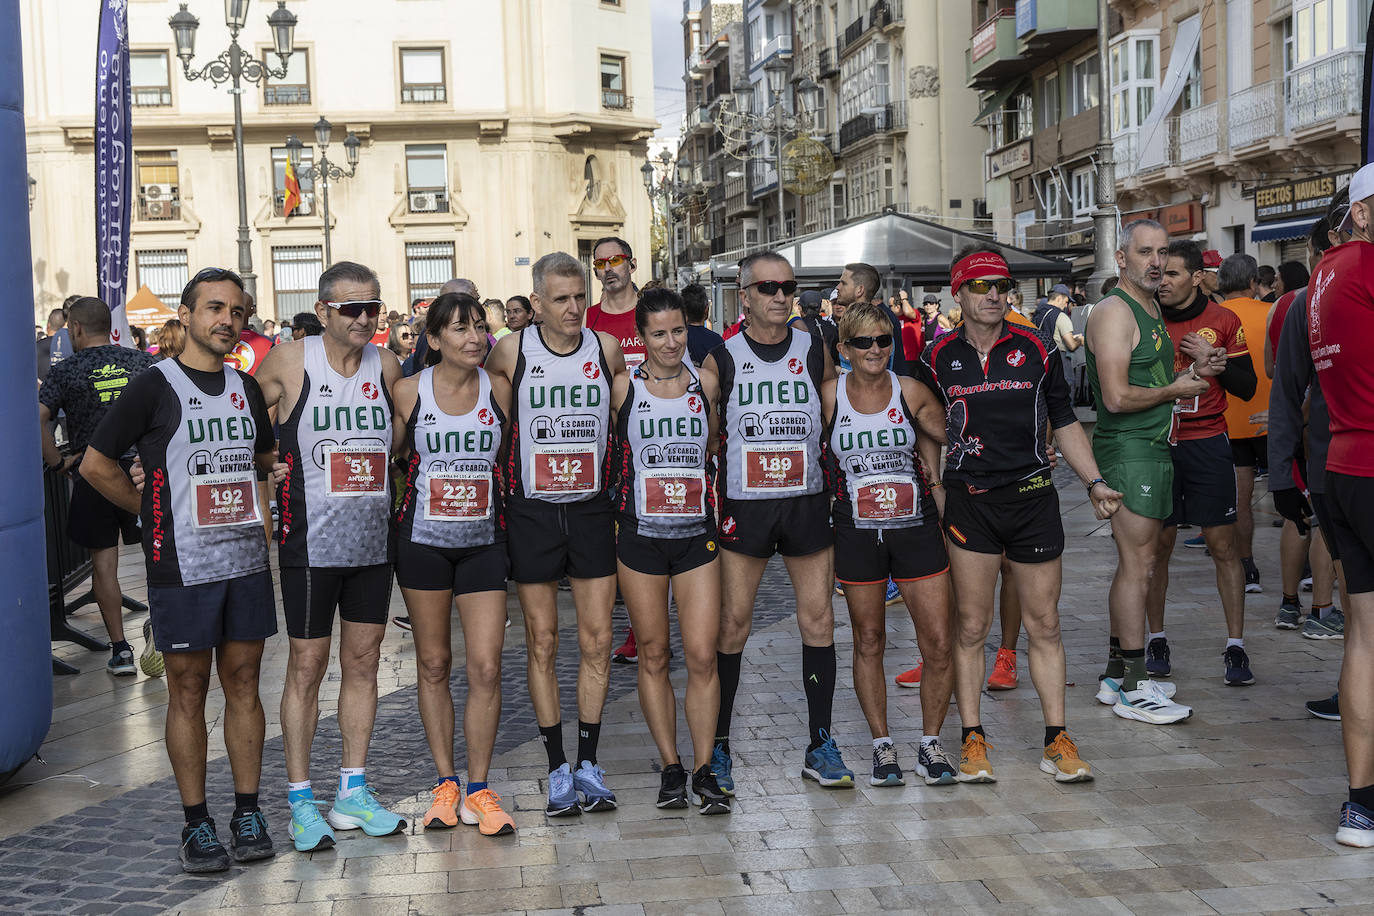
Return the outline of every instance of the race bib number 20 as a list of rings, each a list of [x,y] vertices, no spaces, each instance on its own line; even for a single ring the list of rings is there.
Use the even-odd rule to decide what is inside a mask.
[[[911,480],[897,477],[860,480],[854,486],[854,497],[855,517],[860,520],[875,521],[887,521],[912,518],[916,513],[916,500],[915,483]]]

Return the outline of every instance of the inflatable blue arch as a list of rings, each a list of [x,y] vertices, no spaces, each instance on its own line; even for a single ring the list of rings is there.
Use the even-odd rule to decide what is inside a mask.
[[[0,290],[5,291],[0,303],[8,333],[0,335],[0,427],[7,431],[0,439],[0,472],[5,480],[0,505],[0,658],[0,783],[5,781],[36,753],[52,722],[52,679],[46,584],[44,502],[31,338],[23,331],[31,325],[33,304],[23,100],[21,28],[18,0],[0,0],[0,253]]]

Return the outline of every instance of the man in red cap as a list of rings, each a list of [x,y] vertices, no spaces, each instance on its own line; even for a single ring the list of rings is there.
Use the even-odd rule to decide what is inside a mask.
[[[1205,250],[1203,254],[1203,270],[1201,284],[1201,288],[1204,294],[1215,302],[1220,302],[1217,296],[1218,284],[1218,271],[1223,262],[1223,258],[1218,250]]]
[[[1064,458],[1085,484],[1099,519],[1109,518],[1119,507],[1121,496],[1101,478],[1087,438],[1074,413],[1060,355],[1049,337],[1007,320],[1006,294],[1014,287],[1004,258],[993,250],[975,246],[959,252],[951,267],[951,287],[964,315],[962,326],[927,345],[920,361],[920,377],[940,397],[947,414],[947,459],[943,482],[931,481],[942,509],[956,599],[955,688],[963,729],[959,781],[995,782],[978,708],[985,675],[984,645],[991,626],[995,585],[1005,556],[1013,572],[1028,637],[1031,676],[1039,694],[1045,725],[1045,749],[1039,768],[1062,783],[1089,780],[1093,775],[1065,730],[1065,658],[1058,617],[1064,538],[1059,502],[1047,455],[1047,419]]]

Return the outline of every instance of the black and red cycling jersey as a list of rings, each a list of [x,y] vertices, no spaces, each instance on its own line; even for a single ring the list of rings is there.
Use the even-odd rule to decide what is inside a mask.
[[[919,365],[920,378],[942,398],[946,411],[948,448],[944,481],[968,487],[970,493],[979,493],[1016,483],[1050,468],[1046,456],[1047,424],[1057,429],[1076,422],[1061,357],[1052,340],[1042,337],[1037,330],[1003,321],[1001,336],[989,353],[985,366],[962,326],[930,343],[924,350]]]

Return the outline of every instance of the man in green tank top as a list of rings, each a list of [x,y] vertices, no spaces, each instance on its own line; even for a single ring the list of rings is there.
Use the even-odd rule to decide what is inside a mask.
[[[1110,635],[1109,661],[1097,698],[1121,717],[1160,725],[1190,717],[1192,709],[1173,702],[1174,685],[1151,681],[1145,671],[1146,598],[1163,520],[1172,512],[1173,469],[1169,445],[1175,399],[1199,395],[1209,387],[1196,365],[1174,378],[1174,351],[1155,297],[1167,258],[1168,234],[1158,222],[1139,219],[1123,227],[1116,258],[1120,278],[1118,286],[1092,309],[1086,328],[1087,370],[1099,415],[1092,442],[1100,470],[1109,485],[1123,494],[1123,507],[1111,518],[1119,564],[1109,593]]]

